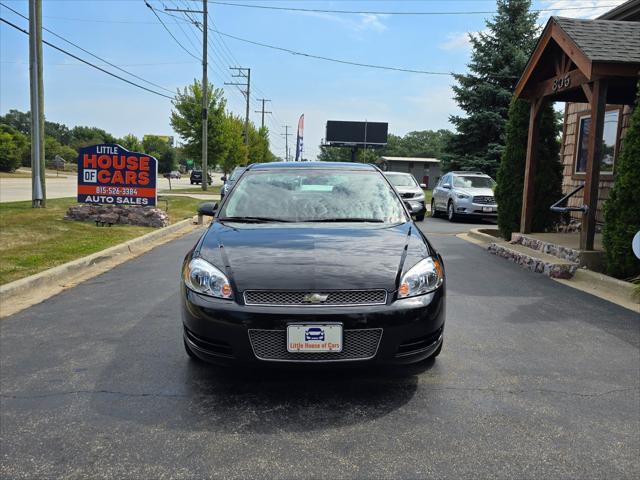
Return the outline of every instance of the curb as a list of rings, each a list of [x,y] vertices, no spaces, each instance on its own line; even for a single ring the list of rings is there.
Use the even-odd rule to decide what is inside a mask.
[[[635,288],[634,284],[627,282],[596,272],[587,269],[581,268],[576,271],[574,278],[561,283],[568,285],[630,309],[636,312],[640,313],[640,300],[635,298],[634,293]]]
[[[476,228],[468,231],[467,235],[472,238],[486,244],[489,243],[493,243],[501,240],[501,238],[493,235],[482,232],[481,230],[486,230],[484,229]]]
[[[194,224],[194,217],[176,223],[95,253],[52,268],[18,280],[0,286],[0,305],[5,305],[10,301],[14,301],[18,298],[26,296],[38,297],[47,289],[57,285],[69,283],[72,279],[86,274],[94,268],[111,260],[120,260],[120,264],[128,259],[120,257],[126,255],[136,256],[150,250],[158,245],[158,241],[177,233],[189,227],[197,228],[199,226]],[[4,312],[0,312],[0,318],[6,316]],[[39,301],[49,297],[49,294]],[[12,311],[8,314],[16,313]]]

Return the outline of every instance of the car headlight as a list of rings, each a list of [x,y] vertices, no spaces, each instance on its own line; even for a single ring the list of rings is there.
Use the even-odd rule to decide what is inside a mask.
[[[198,293],[218,298],[231,299],[233,295],[231,286],[227,278],[220,270],[201,258],[194,258],[186,266],[183,273],[183,278],[187,287]]]
[[[398,292],[398,297],[403,298],[426,294],[433,291],[443,284],[444,278],[444,274],[442,266],[439,260],[429,257],[419,262],[403,275]]]
[[[424,199],[424,193],[422,192],[418,193],[415,193],[414,195],[414,199]]]
[[[466,199],[470,197],[471,196],[462,193],[458,193],[457,196],[460,199]]]

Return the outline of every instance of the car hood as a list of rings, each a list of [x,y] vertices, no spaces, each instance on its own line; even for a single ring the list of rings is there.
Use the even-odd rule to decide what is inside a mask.
[[[494,196],[494,191],[490,188],[456,188],[456,192],[463,193],[472,196]]]
[[[395,226],[372,226],[360,224],[349,224],[321,226],[305,224],[290,226],[267,224],[225,224],[216,222],[210,228],[201,242],[199,255],[225,272],[238,292],[252,289],[291,290],[385,289],[389,291],[395,291],[399,269],[403,266],[407,269],[430,254],[429,247],[411,222]],[[407,252],[406,261],[402,261],[405,248]]]
[[[396,187],[396,189],[400,194],[407,193],[412,193],[419,194],[424,193],[422,189],[418,187],[404,186],[398,186],[400,187]]]

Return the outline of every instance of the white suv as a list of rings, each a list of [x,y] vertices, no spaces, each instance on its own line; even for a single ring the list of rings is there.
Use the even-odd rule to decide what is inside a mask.
[[[446,174],[441,178],[432,193],[431,208],[431,215],[435,217],[445,212],[449,221],[454,221],[461,216],[496,217],[498,209],[494,195],[495,181],[487,175],[480,172],[454,171]]]

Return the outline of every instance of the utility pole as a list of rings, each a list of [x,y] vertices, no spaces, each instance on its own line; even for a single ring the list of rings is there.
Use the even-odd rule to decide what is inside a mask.
[[[294,135],[288,132],[288,131],[291,127],[287,125],[286,125],[282,127],[285,129],[285,133],[280,135],[285,138],[285,161],[289,162],[289,154],[288,141],[288,137]]]
[[[244,135],[245,145],[249,146],[249,135],[248,133],[250,101],[250,81],[251,69],[243,67],[230,67],[230,70],[234,70],[237,72],[231,76],[237,78],[245,78],[247,82],[243,83],[225,82],[225,85],[230,85],[244,87],[244,90],[241,91],[245,97],[246,101],[246,109],[245,118]]]
[[[256,100],[261,101],[262,105],[262,106],[261,110],[257,110],[253,112],[257,113],[261,113],[261,128],[264,128],[265,124],[265,114],[270,114],[273,112],[269,111],[265,111],[265,102],[269,102],[272,100],[268,99],[258,99]]]
[[[31,134],[31,157],[32,179],[32,208],[38,208],[43,207],[45,202],[43,183],[44,175],[41,174],[42,160],[44,156],[43,145],[43,124],[40,120],[42,115],[41,108],[41,97],[42,93],[41,89],[42,71],[41,23],[37,22],[39,17],[41,20],[41,0],[29,0],[29,47],[30,69],[30,112]]]
[[[208,83],[207,72],[208,68],[207,61],[207,46],[208,24],[208,9],[207,0],[202,0],[203,10],[177,9],[164,8],[165,11],[170,11],[186,13],[198,13],[203,15],[203,26],[202,30],[203,34],[202,77],[202,179],[201,186],[203,191],[208,190]]]

